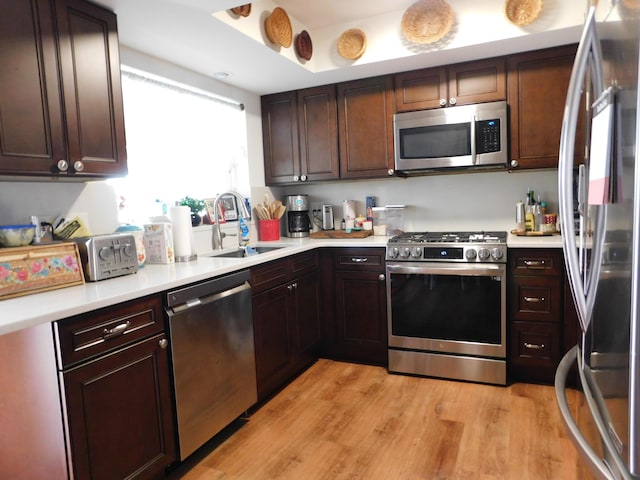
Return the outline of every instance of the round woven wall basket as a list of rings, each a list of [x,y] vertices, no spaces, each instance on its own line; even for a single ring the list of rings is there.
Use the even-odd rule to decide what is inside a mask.
[[[529,24],[536,20],[540,14],[543,8],[543,0],[507,0],[505,6],[505,14],[509,21],[515,25],[520,26],[524,26]]]
[[[420,44],[426,44],[433,43],[443,38],[450,30],[453,24],[454,16],[452,9],[444,0],[420,0],[408,8],[405,12],[402,19],[401,24],[402,33],[409,42]]]
[[[292,27],[288,16],[285,10],[279,7],[276,7],[271,14],[265,21],[265,30],[268,38],[272,43],[281,45],[286,48],[290,47],[292,45],[293,37]]]
[[[349,29],[342,33],[337,44],[338,53],[344,58],[354,60],[360,58],[365,52],[367,45],[367,41],[365,33],[359,29]]]
[[[312,43],[309,33],[305,30],[302,30],[296,37],[294,43],[295,50],[298,56],[303,59],[307,61],[311,59],[313,50]]]
[[[235,14],[242,17],[247,17],[250,15],[251,11],[251,3],[247,4],[245,4],[240,6],[231,8],[231,11]]]

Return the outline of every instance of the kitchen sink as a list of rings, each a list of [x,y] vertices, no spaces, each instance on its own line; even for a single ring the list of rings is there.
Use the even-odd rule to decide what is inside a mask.
[[[207,256],[211,257],[234,258],[243,258],[264,253],[266,253],[284,248],[283,246],[259,246],[243,248],[235,250],[225,252],[221,253],[214,253]]]

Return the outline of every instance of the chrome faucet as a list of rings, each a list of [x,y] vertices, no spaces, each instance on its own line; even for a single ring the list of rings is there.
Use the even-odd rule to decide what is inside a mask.
[[[226,195],[231,195],[235,196],[238,210],[238,221],[237,226],[238,226],[236,235],[238,239],[238,246],[241,247],[240,221],[240,217],[249,220],[250,214],[244,202],[244,197],[235,191],[228,191],[220,194],[215,198],[213,205],[213,219],[214,223],[212,233],[212,244],[214,250],[222,250],[223,248],[222,244],[223,238],[230,234],[223,233],[220,228],[219,207],[220,198]]]

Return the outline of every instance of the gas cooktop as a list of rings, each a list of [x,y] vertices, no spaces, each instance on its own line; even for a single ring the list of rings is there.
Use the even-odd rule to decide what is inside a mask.
[[[389,243],[506,243],[507,235],[506,231],[478,231],[474,232],[408,232],[397,235],[389,239]]]
[[[507,231],[480,231],[478,232],[408,232],[394,236],[388,240],[386,255],[386,260],[401,261],[420,261],[482,263],[506,263],[507,251],[506,243]]]

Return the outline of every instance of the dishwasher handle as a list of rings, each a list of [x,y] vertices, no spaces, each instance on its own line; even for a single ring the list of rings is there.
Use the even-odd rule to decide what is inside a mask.
[[[173,315],[184,312],[188,310],[198,308],[218,301],[225,298],[236,295],[251,289],[251,286],[247,281],[242,284],[223,291],[201,297],[193,298],[188,300],[182,304],[167,308],[167,313],[170,317]]]
[[[226,291],[248,282],[250,278],[250,274],[249,270],[244,270],[224,276],[215,278],[189,286],[168,292],[166,296],[166,303],[167,307],[172,308],[188,303],[192,303],[198,299],[202,299],[214,294]]]

